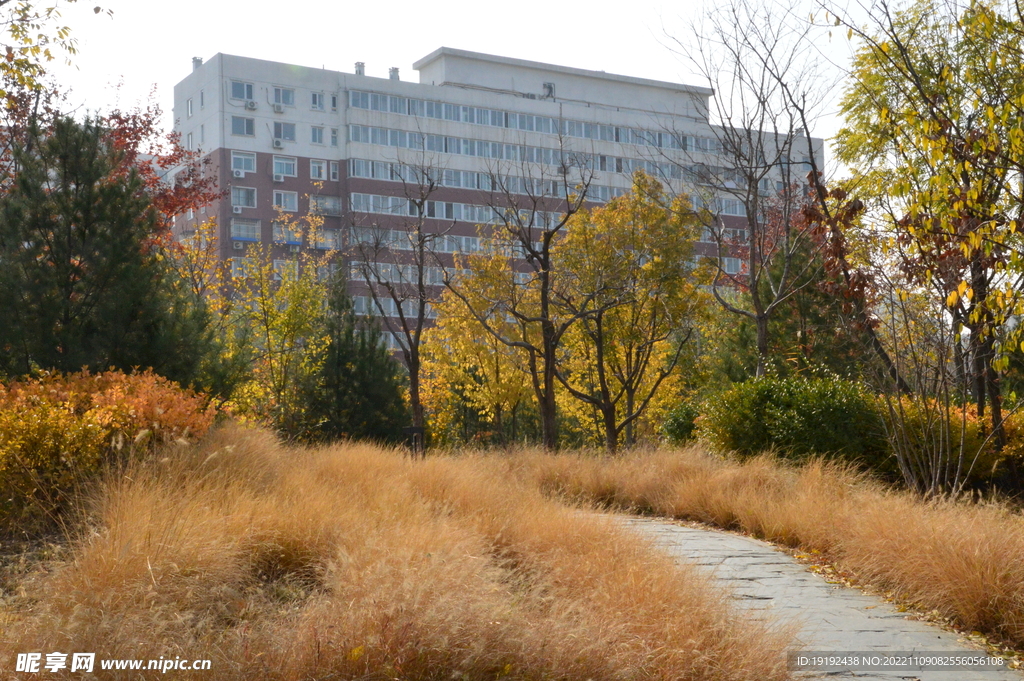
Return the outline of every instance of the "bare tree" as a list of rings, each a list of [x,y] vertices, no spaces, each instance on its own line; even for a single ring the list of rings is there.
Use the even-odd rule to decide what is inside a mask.
[[[502,343],[525,352],[530,379],[540,411],[543,447],[553,451],[558,445],[556,396],[560,344],[570,327],[584,317],[595,313],[599,292],[574,300],[571,310],[564,304],[570,294],[562,290],[559,271],[553,257],[555,243],[572,219],[585,205],[594,174],[589,156],[573,152],[567,146],[565,137],[560,134],[558,148],[545,150],[551,158],[534,158],[535,149],[522,145],[517,146],[520,157],[495,166],[491,173],[491,208],[493,212],[493,246],[490,253],[478,257],[490,260],[490,281],[481,281],[480,277],[446,277],[448,287],[486,331]]]
[[[691,40],[677,42],[681,52],[716,93],[710,101],[708,138],[690,137],[682,147],[689,163],[683,174],[695,184],[694,199],[707,209],[706,238],[715,244],[717,269],[712,284],[713,295],[726,311],[750,319],[756,327],[758,360],[756,375],[764,375],[769,357],[769,323],[781,305],[813,282],[819,268],[812,226],[801,213],[811,197],[803,186],[804,175],[821,173],[823,152],[809,134],[831,88],[816,68],[817,60],[810,38],[811,24],[797,20],[784,8],[741,0],[714,9],[690,29]]]
[[[431,198],[441,186],[444,169],[425,151],[421,151],[415,163],[385,163],[392,178],[401,181],[402,193],[400,197],[388,197],[388,206],[363,206],[375,217],[370,224],[353,224],[349,250],[353,272],[367,284],[368,295],[382,322],[383,330],[393,336],[409,373],[409,393],[414,427],[422,434],[426,422],[421,395],[421,349],[424,331],[430,326],[432,317],[431,303],[435,301],[445,279],[443,262],[438,256],[438,246],[453,225],[441,228],[427,221],[435,216],[430,209]],[[413,439],[422,454],[422,436]]]

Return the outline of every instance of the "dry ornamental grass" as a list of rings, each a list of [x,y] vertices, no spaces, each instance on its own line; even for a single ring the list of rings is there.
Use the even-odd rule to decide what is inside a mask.
[[[420,462],[365,444],[302,450],[283,447],[265,433],[228,428],[212,434],[201,447],[172,449],[165,459],[142,464],[98,493],[89,529],[74,543],[68,563],[24,585],[26,592],[0,616],[4,669],[12,669],[14,653],[25,651],[93,651],[99,658],[210,658],[213,671],[172,672],[176,679],[620,679],[767,680],[787,678],[783,653],[792,641],[786,630],[734,610],[704,575],[678,565],[612,521],[545,498],[527,471],[543,476],[540,457],[438,456]],[[577,461],[552,458],[568,477]],[[139,672],[121,672],[123,678],[140,678]]]

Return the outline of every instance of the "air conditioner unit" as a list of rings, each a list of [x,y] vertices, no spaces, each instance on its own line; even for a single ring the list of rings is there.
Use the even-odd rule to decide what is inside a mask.
[[[281,149],[284,147],[283,140],[279,138],[275,138],[273,141],[273,147],[277,149]]]
[[[242,207],[240,206],[234,206],[233,205],[232,210],[234,214],[241,214],[242,212]]]
[[[233,243],[233,248],[236,250],[244,250],[245,246],[245,242],[237,241]]]
[[[299,245],[290,245],[289,247],[289,251],[293,253],[297,253],[301,250]]]
[[[246,173],[242,170],[235,169],[234,171],[233,169],[233,177],[236,178],[244,178],[245,174]]]
[[[253,100],[248,100],[245,104],[245,108],[248,110],[256,110],[257,108],[257,102]]]
[[[282,174],[274,174],[273,177],[273,181],[276,183],[283,183],[285,180],[285,176]]]
[[[279,103],[274,103],[273,108],[275,113],[283,113],[284,111],[284,107],[283,105]]]

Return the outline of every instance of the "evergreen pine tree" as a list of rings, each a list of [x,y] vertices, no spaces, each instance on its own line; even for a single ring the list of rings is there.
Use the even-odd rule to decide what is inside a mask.
[[[329,339],[321,369],[305,389],[303,430],[298,439],[314,442],[330,441],[343,438],[375,440],[381,442],[396,443],[403,440],[403,427],[409,424],[409,415],[403,392],[403,369],[384,344],[379,325],[371,320],[358,321],[342,280],[332,285],[326,313],[326,323]]]
[[[104,129],[95,122],[58,118],[47,131],[36,130],[14,149],[14,183],[0,199],[0,302],[6,322],[0,326],[0,371],[10,375],[26,374],[38,368],[62,371],[150,368],[178,382],[192,384],[211,339],[205,307],[183,295],[161,260],[155,241],[160,219],[137,172],[118,172],[119,151],[107,140]]]

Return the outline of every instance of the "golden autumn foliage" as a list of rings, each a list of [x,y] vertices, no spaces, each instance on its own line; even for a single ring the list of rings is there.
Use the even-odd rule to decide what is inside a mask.
[[[149,371],[130,375],[115,371],[92,374],[85,371],[71,375],[46,374],[39,378],[0,384],[0,529],[30,530],[62,513],[76,484],[99,474],[106,464],[169,442],[203,435],[214,422],[215,411],[206,398]]]
[[[679,391],[679,374],[686,344],[707,300],[694,274],[693,244],[698,235],[699,219],[685,196],[670,197],[658,181],[638,171],[630,193],[599,207],[579,210],[567,220],[563,231],[552,237],[545,269],[532,271],[517,260],[522,245],[502,234],[483,235],[488,247],[458,260],[467,270],[435,306],[438,313],[437,329],[431,331],[425,353],[427,373],[426,401],[440,432],[449,432],[467,406],[503,440],[509,418],[532,394],[541,412],[548,371],[553,372],[555,403],[565,423],[576,424],[584,439],[603,443],[608,449],[635,444],[640,434],[652,435],[657,429],[650,416],[662,417]]]

